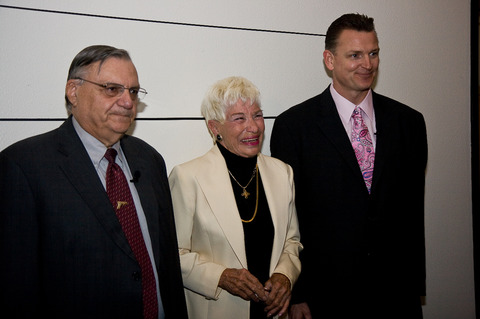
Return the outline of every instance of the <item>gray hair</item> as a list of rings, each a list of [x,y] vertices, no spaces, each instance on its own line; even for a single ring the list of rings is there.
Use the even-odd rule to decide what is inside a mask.
[[[67,81],[71,79],[75,79],[80,78],[84,76],[88,67],[92,64],[100,61],[100,68],[106,60],[110,58],[117,58],[126,60],[131,61],[130,55],[127,51],[122,49],[118,49],[114,47],[103,45],[94,45],[85,48],[76,55],[71,64],[68,73]],[[66,106],[68,111],[71,112],[72,105],[69,100],[65,94]]]

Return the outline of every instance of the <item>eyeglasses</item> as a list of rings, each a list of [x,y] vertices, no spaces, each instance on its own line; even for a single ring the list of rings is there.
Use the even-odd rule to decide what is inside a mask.
[[[144,88],[131,87],[129,88],[119,84],[113,83],[100,84],[92,81],[81,78],[76,78],[76,79],[90,83],[98,86],[103,88],[106,95],[110,97],[117,97],[123,94],[123,93],[127,88],[129,93],[132,100],[140,100],[144,98],[148,92]]]

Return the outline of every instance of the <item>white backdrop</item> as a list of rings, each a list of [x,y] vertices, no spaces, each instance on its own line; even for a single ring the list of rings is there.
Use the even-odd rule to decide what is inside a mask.
[[[358,12],[374,17],[380,42],[380,71],[375,90],[410,105],[424,114],[427,124],[429,151],[426,193],[427,293],[424,309],[425,319],[474,318],[474,306],[470,144],[470,3],[466,0],[406,0],[400,1],[364,0],[353,1],[341,0],[255,0],[200,0],[164,1],[158,0],[130,1],[0,0],[0,150],[20,139],[56,128],[67,115],[64,105],[64,87],[70,62],[81,49],[92,44],[108,44],[128,50],[138,70],[141,84],[148,92],[131,133],[149,142],[164,156],[169,171],[175,165],[205,153],[211,146],[211,140],[199,111],[204,92],[216,80],[233,75],[246,76],[260,88],[266,121],[266,138],[262,152],[269,154],[269,137],[275,116],[289,107],[321,92],[330,82],[323,66],[324,33],[331,22],[343,13]]]

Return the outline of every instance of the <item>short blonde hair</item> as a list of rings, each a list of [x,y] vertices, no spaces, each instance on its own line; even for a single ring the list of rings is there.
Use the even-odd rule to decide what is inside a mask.
[[[233,76],[218,81],[209,88],[205,96],[201,105],[201,115],[204,117],[208,127],[208,122],[211,120],[216,120],[222,123],[225,121],[225,115],[228,108],[236,104],[240,98],[245,103],[248,99],[252,105],[255,103],[261,108],[260,99],[260,93],[257,87],[250,81],[243,77],[237,76]]]

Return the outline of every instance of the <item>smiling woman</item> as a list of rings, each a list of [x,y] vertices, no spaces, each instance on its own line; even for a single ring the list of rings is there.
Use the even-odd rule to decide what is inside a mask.
[[[218,142],[229,151],[239,156],[246,157],[251,157],[255,156],[260,152],[262,145],[265,127],[262,110],[256,103],[249,100],[243,101],[239,98],[236,103],[227,109],[225,117],[225,121],[221,122],[217,120],[208,120],[208,126],[213,135],[219,137]]]
[[[174,207],[181,263],[189,316],[193,318],[229,318],[233,312],[236,318],[266,318],[273,315],[281,315],[286,312],[290,301],[291,289],[300,272],[299,254],[302,249],[294,201],[292,169],[283,162],[260,153],[264,135],[265,126],[259,98],[259,90],[248,80],[241,77],[229,77],[215,83],[206,94],[201,109],[215,145],[205,155],[175,167],[169,178]]]
[[[255,85],[245,78],[241,77],[230,77],[221,80],[214,84],[207,93],[205,98],[202,103],[201,110],[215,144],[217,141],[223,147],[238,156],[249,158],[256,156],[261,150],[264,137],[265,125],[263,115],[261,108],[260,93]]]

